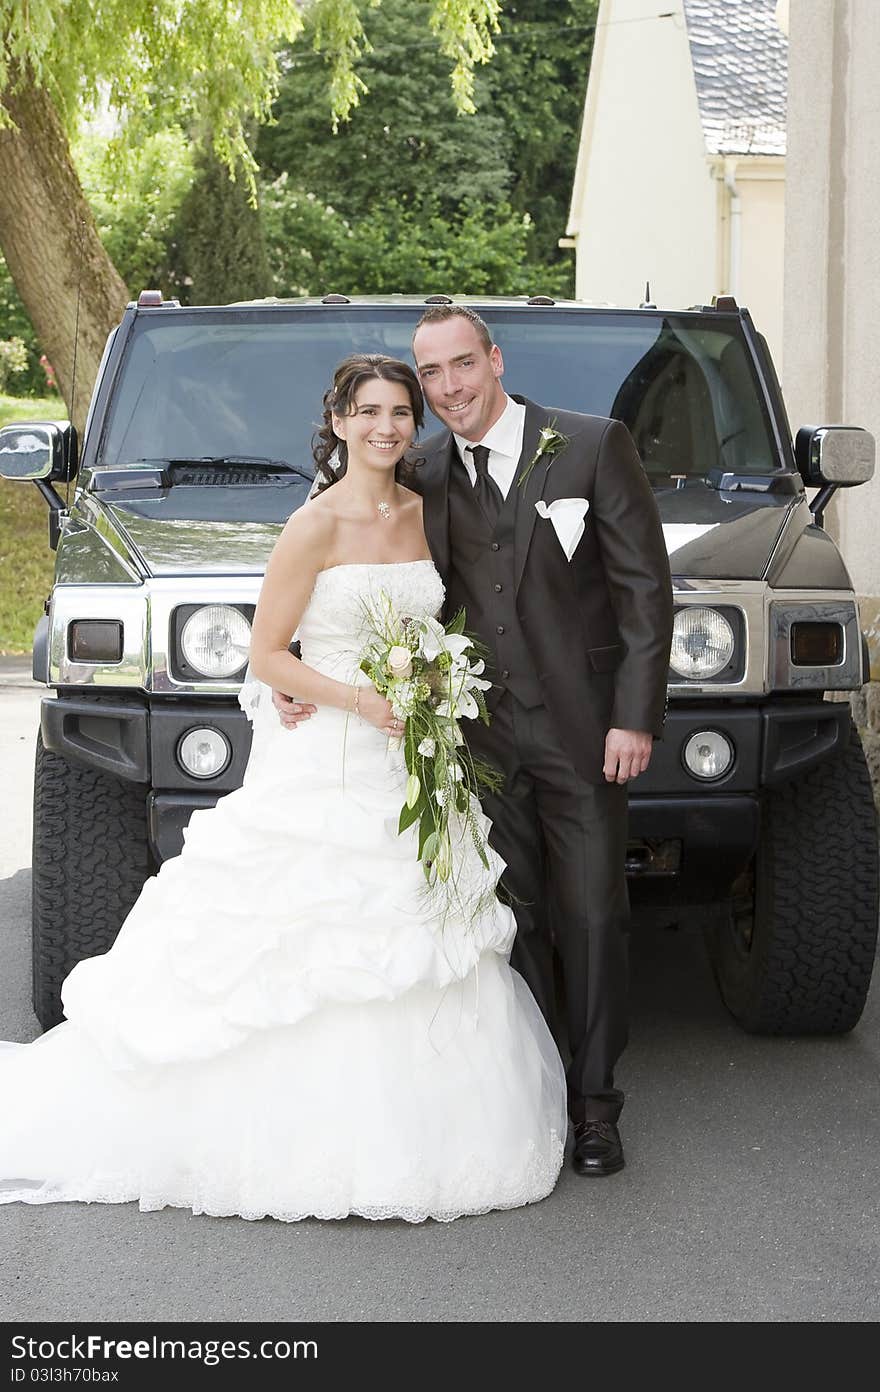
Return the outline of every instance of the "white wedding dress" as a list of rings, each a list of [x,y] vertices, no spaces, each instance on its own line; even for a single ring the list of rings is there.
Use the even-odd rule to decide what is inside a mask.
[[[560,1169],[567,1123],[564,1068],[526,983],[507,965],[515,921],[493,896],[472,923],[428,891],[415,852],[415,830],[396,832],[405,779],[403,756],[375,727],[326,707],[292,732],[282,727],[264,686],[251,711],[255,735],[243,786],[190,818],[183,852],[146,883],[109,953],[78,963],[63,985],[66,1021],[30,1044],[0,1050],[0,1202],[138,1202],[143,1211],[174,1205],[201,1213],[294,1221],[310,1216],[443,1220],[538,1201],[552,1190]],[[320,573],[299,630],[303,661],[343,681],[368,680],[358,672],[366,597],[384,591],[400,614],[437,614],[444,593],[431,561],[336,566]],[[503,864],[490,851],[491,879],[471,847],[463,876],[473,891],[494,886]]]

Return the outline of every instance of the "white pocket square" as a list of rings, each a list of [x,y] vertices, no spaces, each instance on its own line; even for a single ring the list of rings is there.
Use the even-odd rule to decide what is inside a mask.
[[[584,520],[590,505],[588,500],[583,498],[561,498],[549,504],[542,500],[535,503],[535,507],[540,517],[551,522],[568,561],[570,561],[583,535],[585,528]]]

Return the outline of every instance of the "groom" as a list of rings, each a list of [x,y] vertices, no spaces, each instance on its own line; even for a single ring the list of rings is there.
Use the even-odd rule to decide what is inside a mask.
[[[625,1164],[617,1123],[624,1097],[612,1077],[627,1037],[627,935],[629,911],[624,869],[627,828],[627,782],[648,767],[654,737],[662,734],[673,611],[669,567],[658,511],[629,432],[617,421],[545,408],[503,391],[503,357],[482,318],[462,305],[435,305],[424,313],[413,336],[413,359],[429,406],[449,430],[427,441],[416,485],[424,496],[424,525],[432,554],[447,588],[447,614],[466,609],[468,629],[484,640],[494,659],[491,726],[473,723],[467,734],[472,751],[504,771],[505,787],[482,801],[493,824],[491,843],[508,865],[502,883],[518,922],[511,963],[524,977],[548,1020],[552,1018],[554,945],[561,961],[571,1062],[567,1070],[569,1105],[575,1136],[574,1166],[581,1175],[609,1175]]]

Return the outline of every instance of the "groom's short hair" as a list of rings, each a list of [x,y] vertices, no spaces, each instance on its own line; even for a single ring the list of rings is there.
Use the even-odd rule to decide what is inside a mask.
[[[486,323],[478,313],[469,307],[463,305],[449,304],[436,304],[430,306],[424,311],[415,328],[413,335],[413,339],[420,328],[426,324],[441,322],[457,317],[464,318],[473,325],[487,353],[491,352],[494,342],[491,333]]]

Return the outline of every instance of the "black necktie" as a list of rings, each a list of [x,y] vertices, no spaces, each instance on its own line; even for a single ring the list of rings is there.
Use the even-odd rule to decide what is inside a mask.
[[[472,455],[476,472],[474,490],[478,501],[490,523],[494,525],[503,505],[504,499],[498,486],[488,472],[489,448],[483,445],[470,446],[466,448]]]

